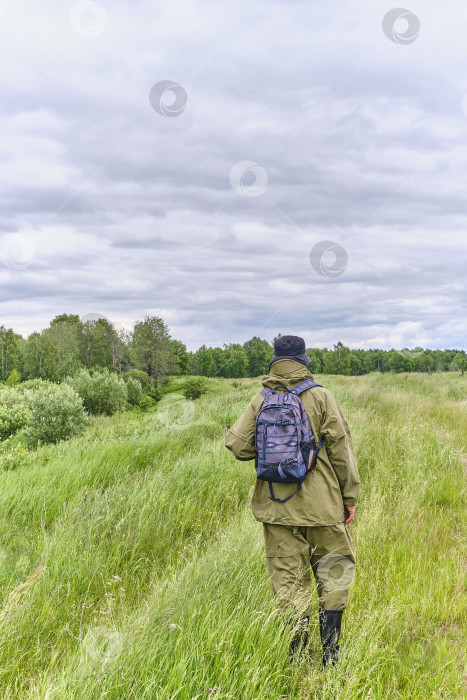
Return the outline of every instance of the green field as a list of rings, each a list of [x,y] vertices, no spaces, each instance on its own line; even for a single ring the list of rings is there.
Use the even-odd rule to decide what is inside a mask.
[[[16,471],[0,471],[0,575],[2,606],[0,613],[0,698],[58,698],[237,699],[461,698],[465,693],[464,659],[465,645],[465,471],[467,464],[467,381],[454,373],[400,375],[376,374],[359,377],[324,376],[321,382],[335,394],[348,420],[355,442],[361,479],[361,499],[350,531],[357,552],[357,572],[342,634],[343,661],[336,670],[321,672],[317,625],[311,628],[310,657],[291,666],[286,655],[290,639],[276,614],[264,557],[261,526],[252,517],[249,503],[254,482],[253,464],[236,462],[223,445],[224,434],[260,386],[260,380],[209,379],[209,392],[192,404],[169,394],[153,411],[145,414],[135,411],[92,420],[84,436],[30,454]]]

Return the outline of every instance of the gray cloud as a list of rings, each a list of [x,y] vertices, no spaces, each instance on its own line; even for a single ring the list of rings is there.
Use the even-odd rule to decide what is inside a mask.
[[[420,19],[420,36],[409,46],[394,45],[382,32],[381,19],[388,9],[367,3],[324,5],[307,2],[222,4],[198,0],[175,3],[99,3],[104,10],[93,25],[92,17],[68,20],[72,5],[49,0],[35,8],[21,0],[1,10],[0,53],[5,70],[0,86],[0,121],[3,137],[0,158],[0,251],[6,263],[0,264],[0,321],[25,334],[44,327],[56,313],[100,313],[125,326],[148,313],[162,314],[175,334],[193,350],[203,343],[241,342],[256,334],[271,339],[278,331],[302,333],[310,345],[330,345],[340,339],[356,347],[390,347],[399,340],[422,337],[431,347],[466,347],[464,266],[467,109],[462,109],[467,87],[459,69],[466,51],[461,19],[467,12],[459,0],[451,8],[410,6]],[[188,103],[182,115],[171,119],[155,112],[149,101],[149,90],[158,80],[178,80],[187,91]],[[319,240],[333,240],[348,252],[348,265],[341,276],[327,280],[313,270],[307,256]],[[229,185],[231,166],[246,159],[265,168],[269,180],[262,196],[242,197]],[[34,257],[26,269],[15,269],[8,247],[15,232],[34,242]]]

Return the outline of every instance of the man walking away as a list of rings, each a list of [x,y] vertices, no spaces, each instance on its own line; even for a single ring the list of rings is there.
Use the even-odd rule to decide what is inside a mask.
[[[227,433],[225,444],[238,460],[255,460],[258,474],[252,500],[253,514],[263,525],[267,564],[275,596],[288,622],[293,624],[295,632],[290,649],[291,658],[298,656],[308,641],[308,625],[311,606],[310,566],[316,582],[319,601],[319,620],[324,666],[335,664],[339,657],[339,640],[342,614],[348,603],[349,589],[355,570],[355,556],[346,525],[352,522],[359,493],[359,478],[354,450],[348,425],[335,399],[328,390],[315,383],[306,365],[310,362],[302,337],[282,336],[275,341],[273,358],[267,375],[262,378],[263,390],[253,397],[244,413]],[[301,441],[300,435],[308,441]]]

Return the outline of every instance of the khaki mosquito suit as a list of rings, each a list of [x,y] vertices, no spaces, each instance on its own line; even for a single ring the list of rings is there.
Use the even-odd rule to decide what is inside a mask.
[[[335,399],[329,391],[321,387],[314,387],[303,392],[300,397],[308,417],[316,442],[324,437],[324,444],[319,454],[315,468],[306,478],[300,490],[288,501],[281,503],[270,500],[268,483],[257,478],[252,501],[252,509],[257,520],[263,523],[267,564],[274,591],[280,604],[287,609],[292,605],[302,615],[308,615],[310,610],[311,590],[310,565],[316,581],[320,606],[323,610],[336,611],[345,609],[348,602],[349,588],[355,571],[355,557],[350,538],[344,525],[344,505],[355,506],[359,493],[359,478],[354,450],[348,425]],[[253,460],[255,456],[255,433],[256,417],[265,397],[259,392],[250,402],[244,413],[227,433],[225,445],[240,460]],[[305,365],[291,359],[281,359],[272,363],[270,373],[261,381],[267,388],[283,385],[293,388],[304,380],[313,378]],[[282,484],[274,483],[274,495],[282,500],[296,490],[296,484]]]

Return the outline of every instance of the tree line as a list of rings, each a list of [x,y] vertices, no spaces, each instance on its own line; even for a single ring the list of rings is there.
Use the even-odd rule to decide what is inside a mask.
[[[169,375],[191,375],[235,378],[260,376],[268,372],[269,364],[273,356],[273,343],[256,336],[242,344],[234,343],[225,344],[221,347],[208,347],[204,344],[195,352],[188,351],[184,343],[171,337],[170,331],[161,317],[149,316],[136,323],[131,332],[119,329],[107,319],[81,320],[78,315],[62,314],[55,317],[47,328],[25,338],[4,326],[0,326],[0,381],[12,384],[22,381],[39,378],[58,383],[82,370],[106,369],[120,374],[135,370],[143,372],[157,384]],[[350,349],[340,341],[331,348],[311,348],[307,350],[310,359],[309,370],[316,374],[360,375],[375,371],[386,372],[424,372],[461,370],[466,352],[461,350],[432,350],[419,348],[398,350],[362,349]]]

